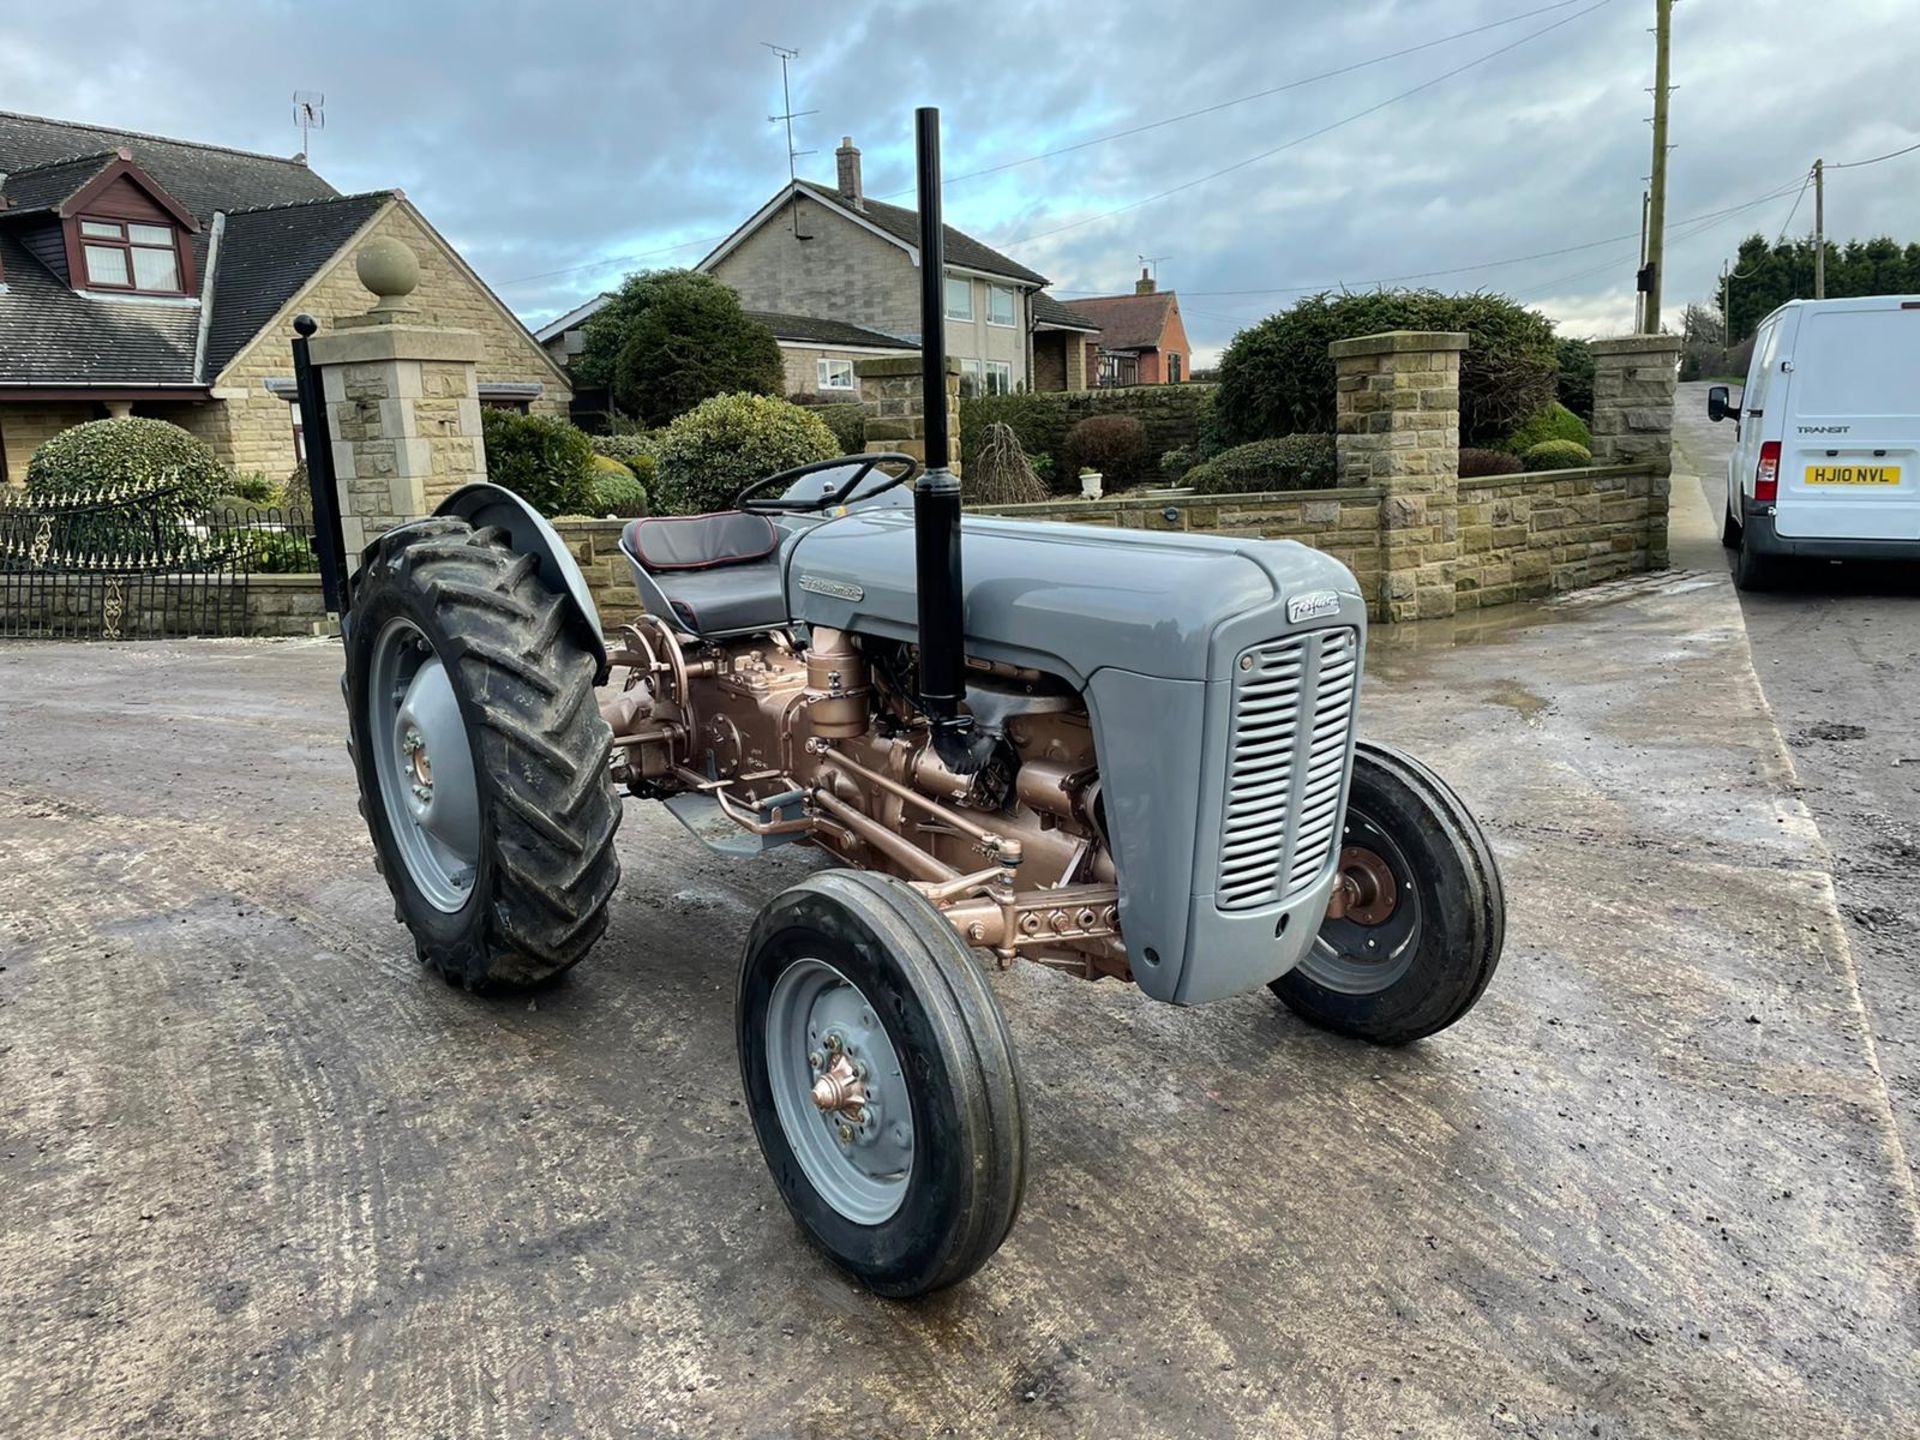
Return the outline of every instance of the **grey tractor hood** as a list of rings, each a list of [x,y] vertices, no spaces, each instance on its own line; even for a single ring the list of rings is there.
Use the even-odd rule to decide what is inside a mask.
[[[979,657],[1042,668],[1083,687],[1097,671],[1110,667],[1167,679],[1222,679],[1234,656],[1214,654],[1223,624],[1241,644],[1246,637],[1268,638],[1294,628],[1286,606],[1291,597],[1318,597],[1321,606],[1363,613],[1352,575],[1339,562],[1296,542],[967,517],[962,526],[968,650]],[[783,548],[790,614],[806,622],[912,641],[917,633],[914,536],[911,510],[874,508],[802,530]],[[1253,617],[1271,610],[1270,623]]]

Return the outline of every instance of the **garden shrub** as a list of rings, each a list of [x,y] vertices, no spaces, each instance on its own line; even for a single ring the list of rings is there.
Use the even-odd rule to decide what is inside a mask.
[[[633,275],[584,328],[583,351],[573,366],[580,384],[609,384],[615,405],[652,426],[661,426],[709,397],[740,391],[776,396],[784,390],[785,369],[778,346],[770,329],[745,315],[737,293],[713,277],[684,269]]]
[[[1555,401],[1522,422],[1499,448],[1521,456],[1544,441],[1567,441],[1591,451],[1592,435],[1587,425],[1567,407]]]
[[[1030,466],[1042,485],[1051,493],[1057,467],[1053,456],[1049,453],[1042,452],[1028,456]]]
[[[248,559],[253,573],[280,574],[316,574],[320,568],[313,540],[308,536],[281,531],[246,531],[251,549]]]
[[[1463,479],[1521,473],[1525,467],[1520,457],[1506,451],[1468,447],[1458,451],[1458,476]]]
[[[700,513],[729,508],[735,495],[749,483],[794,466],[837,457],[842,453],[830,427],[813,412],[774,396],[740,393],[709,398],[668,426],[661,443],[652,498],[656,513]]]
[[[1237,334],[1222,357],[1215,407],[1226,439],[1239,443],[1295,432],[1331,432],[1335,418],[1335,369],[1327,348],[1332,341],[1394,330],[1461,331],[1470,337],[1460,365],[1460,430],[1464,443],[1481,446],[1497,441],[1554,398],[1557,360],[1551,321],[1505,297],[1486,293],[1446,295],[1428,289],[1313,296]]]
[[[30,458],[25,477],[27,492],[34,501],[84,501],[93,495],[108,498],[158,496],[165,512],[175,517],[199,513],[229,487],[230,473],[204,442],[178,426],[155,418],[134,416],[88,422],[60,432],[43,443]]]
[[[1591,424],[1593,413],[1594,360],[1590,341],[1571,337],[1558,337],[1555,342],[1558,368],[1556,387],[1558,401],[1587,424]]]
[[[966,503],[998,505],[1041,502],[1050,498],[1047,486],[1038,476],[1010,426],[997,422],[987,427],[974,460],[963,467],[963,497]]]
[[[1199,462],[1192,447],[1180,446],[1165,452],[1161,455],[1159,464],[1162,477],[1170,483],[1177,484],[1181,482],[1182,477]]]
[[[1106,487],[1119,489],[1149,478],[1152,461],[1148,452],[1148,438],[1144,424],[1136,417],[1121,415],[1092,416],[1075,423],[1067,432],[1062,445],[1062,464],[1068,475],[1076,480],[1081,470],[1089,467],[1101,473]]]
[[[974,396],[964,399],[958,408],[963,467],[973,463],[988,426],[999,423],[1008,425],[1013,431],[1022,449],[1030,454],[1045,453],[1049,435],[1056,432],[1060,417],[1060,402],[1057,395],[1015,391],[1007,394]]]
[[[1591,465],[1592,457],[1589,449],[1571,440],[1551,439],[1536,444],[1529,448],[1522,457],[1526,470],[1530,472],[1576,468]]]
[[[641,457],[650,463],[658,456],[659,432],[640,432],[589,436],[589,443],[596,454],[618,461],[633,469],[633,461]]]
[[[257,472],[237,477],[229,488],[229,493],[242,497],[250,504],[257,506],[269,506],[275,504],[278,498],[278,489],[266,475]]]
[[[1335,441],[1332,435],[1305,433],[1257,441],[1230,449],[1188,471],[1184,482],[1203,494],[1239,493],[1326,488],[1336,483]]]
[[[598,516],[639,517],[648,514],[648,493],[645,485],[630,467],[607,457],[595,455],[592,494],[592,513]],[[651,474],[651,462],[641,457],[633,463],[646,465]]]
[[[585,433],[566,421],[539,415],[526,415],[495,408],[482,408],[482,421],[488,479],[519,494],[544,515],[580,514],[591,504],[594,449]]]
[[[312,497],[306,462],[299,462],[277,492],[274,503],[282,509],[306,514],[312,510]]]
[[[865,451],[865,410],[860,402],[831,399],[812,392],[802,392],[790,397],[792,402],[805,408],[825,422],[834,435],[842,454],[857,454]]]

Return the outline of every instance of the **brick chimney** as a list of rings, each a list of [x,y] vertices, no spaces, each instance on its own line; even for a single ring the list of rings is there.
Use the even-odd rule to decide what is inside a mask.
[[[861,153],[853,144],[850,136],[846,136],[836,151],[838,190],[840,194],[856,210],[864,211],[865,207],[861,168]]]
[[[1135,290],[1136,295],[1150,295],[1156,293],[1156,282],[1151,276],[1147,267],[1143,266],[1140,277],[1136,283]]]

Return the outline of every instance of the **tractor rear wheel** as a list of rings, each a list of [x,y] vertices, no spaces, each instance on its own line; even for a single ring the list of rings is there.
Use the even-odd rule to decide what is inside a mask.
[[[422,960],[450,980],[474,989],[529,986],[547,981],[578,961],[601,934],[620,869],[612,841],[621,813],[607,770],[612,735],[594,700],[595,660],[567,629],[565,601],[541,585],[535,557],[514,553],[504,532],[437,518],[384,536],[358,582],[348,626],[346,685],[354,761],[377,862]]]
[[[904,1299],[954,1284],[984,1265],[1011,1231],[1024,1191],[1026,1160],[1024,1102],[1005,1021],[970,952],[935,908],[908,885],[891,877],[849,869],[814,874],[770,901],[755,920],[741,967],[736,1015],[739,1056],[750,1116],[777,1187],[800,1228],[832,1262],[880,1295]]]
[[[1308,954],[1270,987],[1288,1007],[1315,1025],[1378,1044],[1401,1045],[1434,1033],[1461,1019],[1479,999],[1496,970],[1503,945],[1505,908],[1500,876],[1486,839],[1460,799],[1430,769],[1392,746],[1357,742],[1339,864],[1349,898],[1345,916],[1325,919]]]

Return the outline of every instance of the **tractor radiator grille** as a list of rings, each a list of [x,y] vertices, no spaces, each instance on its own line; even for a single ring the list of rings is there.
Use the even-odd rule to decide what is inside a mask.
[[[1252,652],[1253,666],[1237,673],[1232,715],[1232,744],[1215,902],[1221,910],[1250,909],[1284,900],[1313,883],[1321,875],[1335,845],[1340,791],[1353,725],[1357,690],[1359,651],[1356,631],[1345,628],[1306,633]]]

